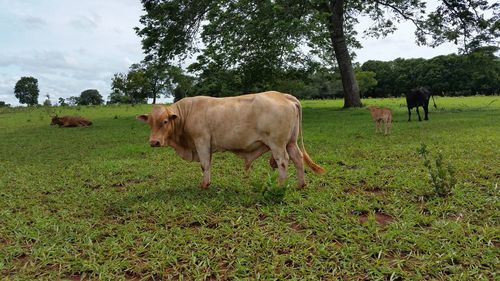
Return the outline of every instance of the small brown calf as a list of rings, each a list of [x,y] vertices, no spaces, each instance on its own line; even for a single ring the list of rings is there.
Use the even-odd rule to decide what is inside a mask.
[[[82,117],[76,116],[66,116],[60,117],[56,116],[52,117],[51,125],[59,125],[59,127],[76,127],[80,126],[87,127],[93,124],[92,123],[91,121]]]
[[[385,135],[389,134],[392,123],[392,110],[388,108],[384,108],[373,106],[369,106],[368,109],[370,111],[372,118],[375,123],[376,127],[376,133],[380,130],[382,133],[381,122],[383,122],[385,126]]]

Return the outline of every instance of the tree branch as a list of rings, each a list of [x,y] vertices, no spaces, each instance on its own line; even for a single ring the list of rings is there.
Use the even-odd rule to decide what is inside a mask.
[[[417,29],[418,30],[425,34],[429,35],[432,34],[428,32],[422,28],[420,24],[421,24],[419,20],[412,17],[408,15],[403,11],[397,7],[393,5],[383,1],[375,0],[373,1],[383,6],[391,8],[394,11],[406,20],[408,20],[412,22]]]

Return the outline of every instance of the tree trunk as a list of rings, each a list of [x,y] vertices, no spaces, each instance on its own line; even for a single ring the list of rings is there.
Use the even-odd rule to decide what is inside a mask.
[[[353,107],[361,107],[362,105],[360,98],[359,87],[354,72],[350,56],[344,34],[344,0],[330,0],[330,4],[329,7],[331,15],[329,18],[329,30],[332,43],[339,68],[344,92],[344,108]]]
[[[157,83],[158,85],[156,78],[153,85],[152,84],[153,88],[152,86],[153,97],[152,97],[153,99],[152,104],[156,104],[157,92]]]

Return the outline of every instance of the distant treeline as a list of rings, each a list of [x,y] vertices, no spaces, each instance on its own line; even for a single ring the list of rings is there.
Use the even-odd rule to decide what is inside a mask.
[[[107,103],[146,103],[148,98],[173,97],[175,101],[185,97],[201,95],[223,97],[273,90],[289,93],[301,99],[327,99],[342,98],[344,94],[339,72],[337,68],[310,61],[304,64],[293,64],[285,68],[277,68],[269,69],[264,66],[228,68],[221,64],[209,63],[203,66],[198,63],[191,64],[187,69],[163,63],[150,63],[133,64],[127,73],[116,73],[111,82],[111,91]],[[455,54],[438,56],[431,59],[405,59],[399,58],[392,61],[379,61],[371,60],[356,66],[354,70],[362,98],[373,97],[402,97],[413,88],[423,86],[428,87],[434,95],[455,96],[484,95],[500,94],[500,59],[496,54],[500,48],[493,46],[479,48],[468,54],[459,55]],[[37,105],[39,92],[36,77],[22,77],[16,84],[15,91],[20,103],[31,105]],[[74,96],[67,99],[59,98],[59,105],[99,105],[105,101],[97,90],[90,89],[81,93],[80,97]],[[43,105],[51,106],[51,102],[48,95]],[[0,107],[10,107],[4,101],[0,101]]]
[[[495,54],[499,49],[495,47],[482,47],[469,54],[463,55],[453,54],[435,57],[431,59],[398,59],[391,61],[367,61],[360,67],[364,71],[374,72],[377,85],[366,90],[363,97],[377,97],[400,96],[417,86],[425,86],[430,88],[434,94],[438,95],[453,96],[466,96],[479,94],[486,95],[498,94],[500,91],[500,60]]]
[[[423,86],[430,88],[435,95],[456,96],[483,95],[500,94],[500,59],[494,54],[500,50],[496,47],[482,47],[468,54],[460,55],[454,54],[439,56],[429,59],[405,59],[399,58],[392,61],[368,61],[354,69],[362,97],[396,97],[403,96],[413,88]],[[173,92],[173,96],[177,99],[187,96],[203,95],[216,96],[229,96],[262,91],[272,89],[292,94],[303,99],[327,99],[343,97],[343,87],[337,68],[325,68],[318,65],[310,65],[306,67],[285,70],[281,73],[268,73],[264,76],[257,70],[250,72],[222,69],[204,69],[199,76],[185,80],[184,87],[179,87]]]

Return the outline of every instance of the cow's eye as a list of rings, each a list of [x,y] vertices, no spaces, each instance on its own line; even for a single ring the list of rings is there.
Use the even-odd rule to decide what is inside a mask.
[[[166,119],[162,121],[164,122],[163,123],[164,125],[168,123],[168,120]]]

